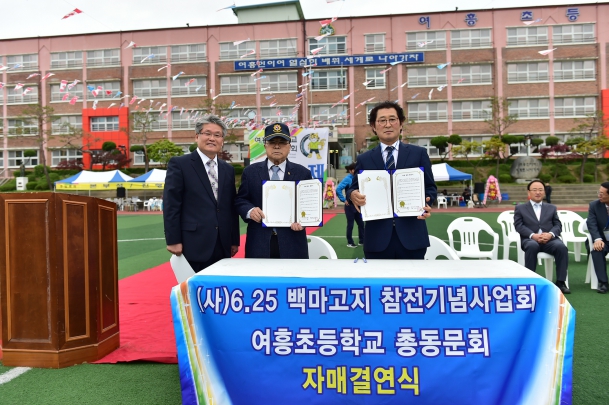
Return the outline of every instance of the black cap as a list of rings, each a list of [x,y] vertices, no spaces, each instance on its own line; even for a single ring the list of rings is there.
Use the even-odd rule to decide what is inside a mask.
[[[265,135],[264,140],[265,142],[272,139],[276,137],[280,137],[289,141],[291,140],[290,132],[288,126],[282,123],[274,123],[269,125],[265,129]]]

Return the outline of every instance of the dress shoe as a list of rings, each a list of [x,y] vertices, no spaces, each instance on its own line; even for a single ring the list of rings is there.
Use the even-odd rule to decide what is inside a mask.
[[[563,294],[569,294],[571,293],[569,289],[566,285],[564,281],[558,281],[554,284],[560,289]]]
[[[602,294],[606,294],[608,291],[608,284],[606,283],[599,283],[599,285],[597,291],[598,293]]]

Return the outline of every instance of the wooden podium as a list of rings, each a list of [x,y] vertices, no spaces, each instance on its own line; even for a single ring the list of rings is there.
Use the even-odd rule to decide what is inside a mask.
[[[4,366],[19,366],[59,368],[97,360],[119,347],[118,277],[116,205],[112,202],[90,197],[48,192],[35,193],[12,193],[0,194],[0,295],[3,362]]]

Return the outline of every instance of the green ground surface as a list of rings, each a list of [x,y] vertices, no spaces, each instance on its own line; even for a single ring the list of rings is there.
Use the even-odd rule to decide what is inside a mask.
[[[180,404],[181,400],[177,365],[169,365],[149,363],[98,365],[85,364],[60,370],[33,369],[6,384],[0,385],[0,404]],[[573,404],[609,404],[609,392],[606,388],[609,377],[609,295],[601,295],[590,289],[589,284],[584,284],[586,268],[586,257],[578,264],[570,254],[569,279],[572,294],[566,297],[577,312],[574,354],[573,381]],[[163,239],[162,215],[120,215],[118,219],[119,273],[122,278],[166,262],[168,257]],[[339,214],[314,234],[325,238],[334,248],[339,258],[363,257],[363,248],[347,248],[344,235],[346,223],[344,215]],[[446,230],[451,221],[464,215],[459,213],[436,213],[427,221],[431,235],[447,240]],[[498,213],[488,213],[467,211],[468,216],[476,216],[486,221],[496,232],[501,232],[496,220]],[[481,237],[481,243],[492,243],[491,237]],[[0,365],[0,375],[11,369]],[[516,259],[515,251],[512,247],[511,260]],[[242,223],[242,233],[246,229]],[[500,259],[503,252],[500,246]],[[587,213],[579,213],[585,217]],[[139,241],[133,239],[149,239]],[[539,265],[538,272],[542,271]]]

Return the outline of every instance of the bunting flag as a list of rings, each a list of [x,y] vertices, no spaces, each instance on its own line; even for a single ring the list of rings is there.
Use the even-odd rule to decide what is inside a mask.
[[[110,108],[116,105],[116,103],[112,103],[106,108]]]
[[[432,88],[429,93],[428,95],[428,99],[430,99],[431,101],[433,91],[435,90]]]
[[[399,86],[402,88],[409,82],[407,81],[403,83]]]
[[[151,54],[147,56],[142,59],[140,63],[142,63],[148,59],[150,58],[154,58],[156,56],[153,54]]]
[[[24,96],[31,92],[33,89],[30,87],[27,88],[23,91],[22,96]]]
[[[332,23],[337,20],[337,17],[334,17],[330,19],[322,20],[320,22],[321,26],[324,27]]]
[[[262,77],[255,78],[254,81],[255,82],[261,79],[263,79],[267,77],[265,76],[260,76]]]
[[[74,96],[70,101],[69,104],[74,105],[75,105],[77,100],[78,100],[78,96]]]
[[[24,84],[20,83],[19,83],[15,86],[14,91],[16,91],[24,87]]]
[[[278,104],[277,103],[275,100],[274,102],[273,102],[268,106],[272,107]]]
[[[219,94],[215,96],[211,99],[213,100],[216,100],[221,94]]]
[[[310,51],[311,54],[313,55],[317,55],[321,50],[325,48],[325,44],[324,46],[316,48]]]
[[[67,93],[62,97],[62,101],[66,101],[70,96],[70,95],[71,94]]]
[[[144,98],[142,98],[138,103],[138,105],[147,100]]]
[[[420,47],[425,47],[425,46],[434,42],[434,40],[429,40],[431,41],[421,42],[417,43],[417,46]]]
[[[83,12],[77,8],[76,8],[71,12],[69,13],[64,16],[63,16],[62,20],[65,19],[66,19],[77,14],[79,14]]]
[[[189,80],[185,85],[185,87],[188,87],[189,86],[197,80],[193,78]]]
[[[0,90],[4,88],[5,87],[5,83],[4,82],[0,82]]]
[[[462,78],[458,80],[457,83],[458,84],[464,81],[465,79],[466,78]]]
[[[374,80],[368,80],[368,81],[361,83],[365,86],[366,86],[372,82]]]
[[[443,64],[437,65],[437,68],[441,70],[445,68],[446,67],[452,63],[450,62],[448,62]]]
[[[112,90],[106,90],[105,93],[108,97],[109,96],[112,94]]]
[[[130,43],[124,48],[127,49],[133,47],[137,47],[137,45],[134,41],[130,41]]]
[[[98,102],[100,101],[98,100],[94,100],[92,107],[93,110],[96,110]]]
[[[244,58],[250,55],[252,55],[256,53],[255,50],[251,50],[253,51],[247,52],[247,53],[240,56],[240,58]]]
[[[235,46],[237,46],[248,41],[250,41],[250,40],[249,36],[246,40],[234,41],[233,44]]]
[[[544,55],[544,56],[549,54],[558,48],[554,48],[552,49],[545,50],[539,51],[538,52],[539,54]]]
[[[181,75],[185,73],[181,71],[182,72],[180,72],[174,76],[173,76],[172,80],[174,81]]]
[[[158,69],[159,72],[164,69],[169,67],[170,66],[172,65],[170,64],[168,64]]]
[[[318,41],[319,41],[326,37],[330,35],[332,33],[325,33],[325,34],[315,37],[315,40]]]
[[[35,73],[31,74],[25,79],[28,80],[33,77],[39,76],[42,74],[38,73]]]
[[[10,67],[6,66],[0,64],[0,71],[3,71],[9,69],[9,68]]]
[[[259,73],[263,72],[263,69],[262,68],[252,73],[251,76],[254,76]]]
[[[393,68],[391,67],[390,67],[386,69],[379,72],[379,73],[383,75],[387,72]]]
[[[75,80],[71,83],[68,86],[67,84],[67,89],[70,90],[80,82],[81,81],[77,79]]]
[[[266,96],[265,99],[268,100],[275,97],[275,95],[269,95],[271,96]]]
[[[398,64],[403,62],[401,61],[393,61],[395,62],[391,62],[390,65],[393,66],[397,65]]]
[[[131,106],[138,98],[138,96],[134,95],[129,103]]]
[[[43,81],[48,78],[55,75],[54,73],[48,73],[39,80]]]
[[[117,93],[112,97],[114,98],[118,98],[122,93],[121,91],[117,91]]]
[[[203,83],[202,85],[198,86],[195,91],[197,92],[203,87]]]
[[[441,92],[446,86],[447,88],[447,85],[442,85],[438,87],[437,90]]]
[[[420,93],[417,93],[411,97],[411,99],[415,99],[416,97],[420,95]]]
[[[526,21],[522,22],[526,25],[529,25],[539,22],[543,21],[541,20],[543,19],[539,18],[533,21]]]
[[[395,86],[395,87],[391,89],[391,93],[392,92],[398,88],[400,86]]]
[[[219,9],[216,11],[218,12],[222,10],[228,9],[232,9],[236,7],[235,3],[233,1],[233,4],[229,6]]]
[[[184,108],[182,106],[180,113],[180,115],[181,117],[184,111]]]

